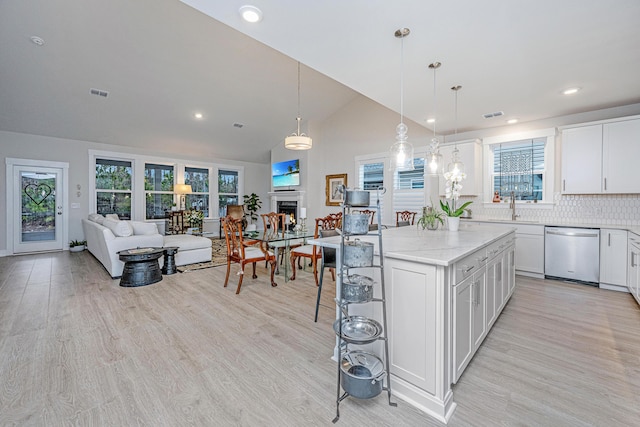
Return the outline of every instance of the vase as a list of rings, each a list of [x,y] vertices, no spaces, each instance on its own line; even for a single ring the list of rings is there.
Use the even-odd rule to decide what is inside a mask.
[[[459,229],[460,221],[460,217],[449,217],[447,218],[448,222],[448,226],[450,231],[458,231]]]
[[[438,221],[433,221],[435,222],[427,222],[426,224],[426,228],[429,230],[437,230],[438,226]]]

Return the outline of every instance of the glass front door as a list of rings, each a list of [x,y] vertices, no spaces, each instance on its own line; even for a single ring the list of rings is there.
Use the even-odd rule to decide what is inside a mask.
[[[62,170],[57,168],[35,167],[17,167],[14,172],[14,198],[15,202],[14,223],[14,252],[19,253],[57,250],[63,250],[63,244],[61,228],[62,222],[62,201],[61,192]]]

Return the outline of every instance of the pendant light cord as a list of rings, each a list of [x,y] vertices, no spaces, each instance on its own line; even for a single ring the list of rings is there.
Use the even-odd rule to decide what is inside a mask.
[[[403,123],[403,110],[404,100],[403,102],[404,93],[403,88],[404,84],[404,37],[405,36],[401,37],[401,68],[400,91],[400,104],[401,102],[400,111],[400,123]]]
[[[435,139],[436,137],[436,126],[437,120],[436,113],[437,109],[436,96],[436,78],[437,66],[435,66],[434,69],[433,88],[434,100],[433,102],[434,114],[433,135]]]

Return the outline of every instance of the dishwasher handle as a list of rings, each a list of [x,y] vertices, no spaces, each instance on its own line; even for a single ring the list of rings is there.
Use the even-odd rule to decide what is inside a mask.
[[[598,237],[598,233],[591,233],[569,232],[561,232],[549,230],[546,230],[546,234],[555,235],[565,236],[578,237]]]

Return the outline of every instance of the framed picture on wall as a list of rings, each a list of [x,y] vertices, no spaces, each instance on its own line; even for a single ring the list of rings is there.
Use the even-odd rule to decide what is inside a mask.
[[[326,175],[326,206],[338,206],[342,203],[343,199],[343,194],[344,193],[340,192],[341,186],[347,186],[347,173],[343,174]]]

